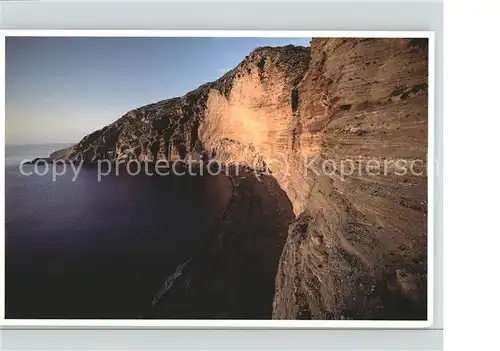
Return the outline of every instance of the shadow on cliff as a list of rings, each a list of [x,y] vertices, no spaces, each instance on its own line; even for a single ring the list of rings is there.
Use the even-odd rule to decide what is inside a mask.
[[[291,203],[274,178],[261,174],[258,179],[251,170],[241,171],[239,174],[221,175],[231,189],[231,195],[224,209],[216,219],[201,245],[195,248],[189,262],[184,266],[182,274],[178,276],[172,286],[144,318],[227,319],[270,319],[272,315],[272,304],[275,288],[275,279],[279,261],[287,236],[288,226],[293,219],[293,213]],[[213,200],[212,196],[204,196],[203,200],[209,209]]]

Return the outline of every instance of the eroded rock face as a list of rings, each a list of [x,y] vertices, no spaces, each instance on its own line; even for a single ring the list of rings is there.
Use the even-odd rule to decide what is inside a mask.
[[[310,69],[298,87],[300,100],[295,152],[302,158],[320,155],[322,160],[334,160],[338,166],[342,160],[352,160],[356,170],[363,169],[346,177],[318,175],[312,171],[304,179],[308,186],[306,194],[297,194],[295,208],[301,209],[298,218],[290,227],[288,239],[283,252],[277,277],[273,318],[365,319],[382,318],[426,318],[427,212],[427,179],[425,174],[417,175],[426,169],[427,138],[427,66],[428,62],[426,42],[419,40],[393,39],[316,39],[311,44],[311,57]],[[413,174],[398,175],[397,170],[388,161],[417,160]],[[379,164],[387,164],[386,173],[371,175],[362,166],[373,159]],[[314,169],[322,169],[319,161]]]
[[[258,48],[241,63],[215,82],[208,83],[182,97],[161,101],[129,112],[111,125],[89,135],[71,149],[67,158],[91,162],[102,158],[129,159],[173,160],[203,153],[226,164],[244,164],[253,169],[268,171],[287,196],[296,220],[290,226],[277,271],[274,301],[269,301],[269,314],[274,318],[358,319],[425,318],[426,304],[427,191],[426,164],[427,140],[427,43],[425,39],[322,39],[312,39],[311,49],[302,47]],[[245,243],[251,252],[246,253],[253,257],[269,248],[258,247],[267,241],[260,239],[253,246],[246,230],[241,243],[226,221],[221,254],[226,266],[236,257],[229,252]],[[235,304],[223,306],[226,299],[221,299],[218,310],[223,317],[246,316]],[[383,174],[366,174],[364,166],[371,160],[383,165]],[[398,160],[415,161],[413,173],[400,174],[401,168],[394,163]],[[256,274],[250,267],[235,264],[233,277]],[[357,170],[340,177],[339,165],[347,160]],[[204,267],[203,279],[210,279],[210,272],[220,280],[221,269]],[[250,199],[243,198],[232,205],[241,203],[248,208]],[[228,280],[219,283],[227,289],[234,285]],[[200,301],[201,291],[193,291],[192,296]],[[216,262],[212,255],[202,262]],[[241,232],[241,221],[233,227]],[[270,255],[265,262],[274,262]]]
[[[249,165],[263,166],[262,158],[273,155],[277,144],[284,142],[287,138],[291,107],[291,90],[301,79],[307,70],[310,55],[308,48],[290,46],[276,48],[264,47],[254,50],[245,60],[218,80],[201,86],[182,97],[165,100],[130,111],[114,123],[83,138],[73,149],[68,158],[92,162],[102,159],[161,159],[170,160],[183,159],[190,154],[195,154],[204,151],[221,160],[239,162],[245,161]]]

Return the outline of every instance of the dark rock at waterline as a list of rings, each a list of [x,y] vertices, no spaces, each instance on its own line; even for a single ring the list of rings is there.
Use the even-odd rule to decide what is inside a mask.
[[[25,163],[28,164],[33,164],[46,163],[51,164],[56,162],[60,164],[63,163],[68,163],[73,160],[69,158],[69,156],[73,150],[74,146],[71,146],[64,149],[58,150],[50,154],[49,157],[38,157],[28,162]]]
[[[59,150],[54,152],[49,155],[49,158],[53,160],[59,160],[66,161],[70,160],[69,156],[73,150],[75,146],[71,146],[64,149]]]
[[[35,164],[33,165],[46,163],[48,164],[51,164],[55,161],[48,157],[38,157],[30,161],[25,163],[26,164]]]

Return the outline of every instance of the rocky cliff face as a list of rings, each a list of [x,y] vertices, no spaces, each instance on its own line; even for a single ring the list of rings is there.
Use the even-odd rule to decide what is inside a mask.
[[[252,165],[254,156],[266,157],[276,152],[276,145],[283,143],[289,130],[288,122],[291,117],[292,90],[300,81],[308,67],[309,57],[309,48],[287,46],[278,48],[264,47],[256,49],[237,66],[215,82],[207,83],[179,98],[170,99],[144,106],[128,112],[114,123],[83,138],[68,155],[69,159],[81,160],[91,162],[106,158],[119,159],[161,159],[170,160],[183,159],[189,154],[195,154],[206,151],[220,159],[246,162]]]
[[[104,158],[127,159],[173,160],[204,154],[227,165],[237,163],[266,172],[278,191],[269,191],[268,197],[281,196],[279,200],[267,202],[274,211],[289,206],[295,218],[290,225],[278,267],[268,270],[275,278],[272,317],[285,319],[310,318],[330,319],[425,318],[426,309],[427,251],[427,179],[425,174],[427,142],[427,41],[422,39],[324,39],[312,39],[310,49],[301,47],[258,48],[236,67],[215,82],[206,84],[180,98],[169,99],[131,111],[112,124],[87,136],[64,155],[58,154],[52,157],[91,162]],[[250,232],[238,237],[231,228],[243,229],[241,220],[235,228],[226,217],[223,228],[223,241],[204,262],[204,273],[192,274],[180,286],[194,285],[192,279],[221,273],[220,269],[207,269],[216,256],[225,255],[224,268],[239,259],[229,253],[236,247],[252,247],[253,254],[267,249],[261,245],[281,245],[257,235],[254,243]],[[247,195],[231,202],[231,206],[267,203],[257,185],[247,185],[243,193]],[[402,173],[397,160],[419,160],[412,172]],[[235,276],[250,272],[247,277],[256,275],[258,271],[240,262]],[[385,166],[382,171],[367,174],[365,166],[370,162]],[[248,191],[256,192],[257,186],[260,201],[248,200]],[[264,230],[282,232],[281,221]],[[202,287],[188,295],[200,302]],[[230,318],[234,308],[224,308],[221,315]],[[280,212],[269,223],[284,215]],[[265,261],[274,265],[273,258]]]
[[[426,318],[427,246],[427,179],[425,174],[427,146],[427,41],[417,39],[318,39],[312,41],[310,68],[298,87],[300,97],[296,143],[292,152],[301,160],[320,155],[322,160],[332,160],[339,168],[342,161],[352,159],[355,171],[339,180],[338,171],[332,176],[310,172],[294,181],[296,190],[301,183],[302,191],[290,194],[298,218],[290,227],[288,239],[281,258],[277,277],[273,318],[332,318],[336,319],[409,318]],[[393,162],[399,160],[422,160],[415,163],[414,172],[398,173]],[[387,166],[385,170],[368,174],[366,164]],[[345,173],[349,173],[350,166],[345,166]]]

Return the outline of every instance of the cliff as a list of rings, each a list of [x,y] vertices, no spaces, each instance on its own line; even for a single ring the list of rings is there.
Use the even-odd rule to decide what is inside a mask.
[[[281,258],[277,277],[273,317],[278,318],[414,319],[426,317],[427,248],[427,178],[425,174],[427,149],[427,40],[419,39],[318,39],[312,41],[310,68],[298,87],[300,99],[297,143],[292,152],[300,159],[320,155],[323,160],[335,160],[338,166],[342,160],[352,159],[356,165],[365,165],[373,159],[378,163],[401,160],[423,160],[416,172],[399,175],[392,166],[387,167],[387,172],[376,174],[356,171],[343,179],[310,173],[304,177],[290,177],[298,184],[306,184],[301,192],[289,192],[298,217],[290,227],[288,239]]]
[[[413,319],[426,317],[427,246],[427,179],[425,173],[427,145],[427,41],[423,39],[337,39],[320,38],[312,40],[310,48],[289,46],[257,48],[236,67],[218,80],[204,85],[182,97],[165,100],[130,111],[110,125],[87,136],[71,149],[51,156],[55,159],[94,161],[104,158],[123,160],[131,159],[172,160],[204,154],[227,165],[242,164],[266,173],[264,182],[258,183],[241,176],[231,176],[233,195],[203,252],[186,267],[189,272],[170,293],[172,297],[160,310],[180,317],[197,316],[194,307],[207,303],[208,296],[218,295],[211,309],[205,310],[207,317],[261,317],[267,313],[278,319]],[[357,170],[372,160],[379,162],[390,161],[383,174],[367,174],[361,171],[340,174],[339,165],[346,160]],[[421,160],[415,172],[400,175],[393,163],[397,160]],[[256,307],[250,302],[253,289],[255,299],[268,300],[269,309],[255,316],[250,312]],[[243,281],[257,278],[260,272],[266,272],[263,292]],[[207,285],[194,282],[218,277],[218,290],[207,293]],[[236,252],[246,252],[252,265],[242,261]],[[189,313],[171,301],[192,309]],[[274,286],[268,292],[269,276]],[[255,212],[256,205],[266,209]],[[251,221],[266,222],[260,226]]]

